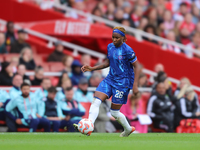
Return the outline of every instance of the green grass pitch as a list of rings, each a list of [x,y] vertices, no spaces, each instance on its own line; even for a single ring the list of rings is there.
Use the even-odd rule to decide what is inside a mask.
[[[88,137],[80,134],[81,133],[0,133],[0,150],[5,150],[9,149],[16,150],[64,150],[91,150],[89,149],[96,150],[119,150],[117,149],[124,150],[196,150],[200,149],[200,134],[187,134],[165,133],[159,133],[137,134],[132,134],[127,138],[120,138],[118,133],[108,134],[110,133],[92,133],[92,135]]]

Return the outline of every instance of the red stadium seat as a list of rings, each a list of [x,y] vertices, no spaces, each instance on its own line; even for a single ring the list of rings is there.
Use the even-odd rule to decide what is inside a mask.
[[[51,82],[53,86],[57,86],[59,81],[59,78],[55,77],[52,77],[51,80]]]
[[[10,62],[13,57],[18,57],[19,59],[20,54],[4,54],[4,60],[8,62]]]
[[[6,122],[2,120],[0,120],[0,126],[5,126],[6,124]]]
[[[3,62],[4,61],[4,57],[1,53],[0,55],[0,62]]]
[[[91,103],[89,102],[81,102],[81,104],[85,109],[86,111],[84,116],[81,117],[83,118],[88,118],[89,114],[89,111]]]
[[[63,70],[64,68],[63,64],[60,62],[49,62],[48,65],[49,63],[50,71],[54,72],[58,72]]]

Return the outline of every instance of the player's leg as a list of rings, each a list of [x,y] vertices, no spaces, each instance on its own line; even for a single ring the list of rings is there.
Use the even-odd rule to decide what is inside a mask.
[[[111,111],[111,115],[123,126],[124,130],[124,132],[122,132],[120,136],[122,137],[126,137],[130,135],[134,130],[135,132],[135,128],[130,126],[125,116],[125,115],[120,112],[120,109],[123,104],[126,104],[128,95],[129,93],[129,89],[122,89],[124,88],[117,90],[114,88],[112,88],[113,97],[112,98]]]
[[[96,90],[95,92],[93,101],[90,107],[89,114],[89,119],[92,121],[93,125],[99,113],[99,108],[101,104],[102,101],[104,101],[109,98],[112,93],[111,86],[108,84],[103,80],[99,85]],[[78,129],[78,125],[76,124],[74,124],[74,126],[77,130]]]
[[[51,124],[53,128],[53,132],[59,132],[60,122],[61,121],[50,121]]]
[[[38,118],[39,122],[38,127],[40,128],[44,128],[44,132],[50,132],[51,128],[50,121],[45,118]]]
[[[90,107],[89,114],[89,119],[92,121],[93,125],[99,113],[99,108],[101,104],[102,101],[105,101],[108,97],[107,95],[101,92],[97,91],[95,91],[94,98],[94,99]]]
[[[125,115],[120,112],[120,107],[121,109],[122,104],[116,104],[112,103],[111,106],[111,115],[123,126],[124,130],[120,136],[122,137],[126,137],[130,135],[134,130],[135,132],[135,128],[130,126],[125,116]]]

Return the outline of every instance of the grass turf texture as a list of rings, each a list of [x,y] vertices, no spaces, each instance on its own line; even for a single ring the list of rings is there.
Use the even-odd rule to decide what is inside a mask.
[[[128,149],[131,150],[187,150],[185,149],[191,150],[200,149],[200,134],[187,134],[165,133],[159,133],[137,134],[132,134],[127,138],[120,138],[118,133],[109,134],[97,133],[92,133],[92,135],[88,137],[80,134],[81,133],[0,133],[0,149],[3,150],[11,149],[14,150],[39,150],[43,149],[50,150],[66,150],[64,149],[73,150],[77,149],[82,150],[88,150],[92,149],[97,150],[115,150],[119,149],[124,150]]]

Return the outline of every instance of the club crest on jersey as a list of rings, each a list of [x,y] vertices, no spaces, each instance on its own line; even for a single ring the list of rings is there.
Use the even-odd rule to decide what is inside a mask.
[[[123,58],[122,54],[121,56],[120,54],[118,57],[119,60],[122,60]]]

